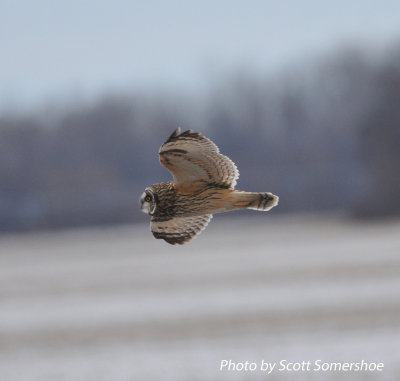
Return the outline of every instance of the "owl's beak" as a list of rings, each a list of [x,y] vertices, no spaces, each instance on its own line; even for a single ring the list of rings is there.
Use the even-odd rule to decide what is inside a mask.
[[[155,203],[153,202],[149,202],[145,201],[146,193],[144,192],[140,198],[139,203],[139,207],[143,213],[145,213],[149,215],[153,215],[155,211]]]
[[[148,214],[148,205],[146,204],[149,204],[145,202],[144,199],[146,195],[147,194],[143,193],[140,198],[139,201],[139,207],[141,211],[147,214]]]
[[[148,203],[143,203],[141,206],[141,210],[143,213],[150,214],[150,207]]]

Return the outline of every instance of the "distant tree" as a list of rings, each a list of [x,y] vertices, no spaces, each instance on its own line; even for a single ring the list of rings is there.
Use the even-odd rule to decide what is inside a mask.
[[[360,129],[360,150],[370,177],[370,185],[364,195],[360,195],[361,201],[356,209],[358,216],[391,216],[400,214],[400,49],[379,72],[376,81],[376,101],[373,109],[368,111]]]

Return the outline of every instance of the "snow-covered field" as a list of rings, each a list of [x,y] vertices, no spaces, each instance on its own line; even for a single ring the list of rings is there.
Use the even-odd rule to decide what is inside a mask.
[[[104,229],[86,229],[64,232],[0,236],[0,379],[7,381],[65,381],[240,380],[400,380],[400,221],[388,223],[355,224],[337,217],[281,216],[255,214],[254,218],[241,218],[232,213],[232,218],[215,218],[201,236],[185,246],[175,247],[153,238],[146,224]],[[273,371],[269,376],[258,368],[262,360],[269,362],[289,361],[356,362],[365,361],[385,364],[382,372]],[[219,371],[223,359],[238,362],[256,362],[258,367],[255,371]]]

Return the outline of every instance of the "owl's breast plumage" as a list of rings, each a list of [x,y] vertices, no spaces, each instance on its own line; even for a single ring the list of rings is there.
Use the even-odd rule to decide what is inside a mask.
[[[150,188],[153,192],[155,196],[155,200],[156,206],[155,211],[153,215],[153,220],[167,220],[173,218],[176,214],[176,203],[177,195],[172,182],[162,182],[164,183],[153,184]]]
[[[223,211],[226,209],[222,205],[227,194],[233,191],[222,187],[216,187],[212,184],[204,184],[189,192],[185,189],[171,182],[167,182],[152,185],[151,188],[156,197],[156,208],[152,219],[158,221],[167,220],[176,217],[181,217],[194,216]]]

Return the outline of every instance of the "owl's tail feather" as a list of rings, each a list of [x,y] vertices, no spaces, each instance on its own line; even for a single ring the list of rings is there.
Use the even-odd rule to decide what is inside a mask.
[[[278,205],[279,197],[268,192],[259,193],[247,192],[242,192],[238,191],[240,192],[235,192],[235,200],[234,204],[235,208],[240,209],[251,209],[261,211],[267,211]]]

